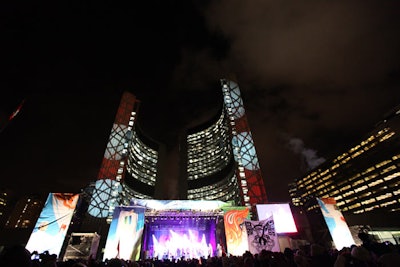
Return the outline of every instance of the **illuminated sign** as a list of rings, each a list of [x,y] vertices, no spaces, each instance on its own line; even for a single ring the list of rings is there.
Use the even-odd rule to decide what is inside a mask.
[[[256,205],[257,212],[259,220],[265,220],[272,216],[273,216],[275,224],[275,228],[277,233],[293,233],[297,232],[297,230],[292,214],[290,207],[288,203],[283,203],[281,204],[260,204]]]

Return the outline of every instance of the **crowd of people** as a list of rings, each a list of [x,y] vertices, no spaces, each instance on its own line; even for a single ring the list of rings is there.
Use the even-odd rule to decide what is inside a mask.
[[[391,243],[369,242],[365,242],[359,246],[355,245],[338,250],[328,249],[323,246],[318,244],[314,244],[293,250],[287,247],[283,252],[273,252],[264,250],[257,254],[253,254],[246,252],[240,256],[226,255],[195,259],[148,259],[136,261],[130,261],[114,258],[103,261],[99,261],[94,259],[82,259],[76,260],[58,261],[57,256],[46,253],[40,254],[38,258],[32,257],[33,254],[21,246],[5,247],[0,255],[0,266],[3,267],[110,267],[351,267],[396,267],[400,266],[400,246]]]

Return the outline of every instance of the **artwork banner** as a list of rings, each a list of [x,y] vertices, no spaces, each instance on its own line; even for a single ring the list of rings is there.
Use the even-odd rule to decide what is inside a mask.
[[[115,207],[107,238],[103,259],[107,259],[118,258],[126,260],[132,260],[136,261],[139,260],[141,248],[141,244],[143,233],[145,217],[145,208],[136,206],[118,206]]]
[[[224,214],[224,223],[226,239],[227,252],[232,255],[236,256],[240,256],[248,250],[247,232],[244,223],[245,219],[247,219],[249,215],[249,208],[244,208],[239,207],[236,209],[231,209],[227,210]]]
[[[25,248],[31,252],[37,251],[39,254],[46,251],[50,254],[55,254],[59,256],[63,243],[79,198],[79,194],[59,193],[50,193],[41,212]]]
[[[322,214],[327,225],[332,238],[337,250],[341,250],[344,247],[349,247],[355,243],[355,242],[352,236],[349,228],[341,212],[337,206],[334,198],[317,198],[317,200],[322,212]]]
[[[275,230],[275,224],[272,216],[267,219],[258,221],[245,220],[245,225],[247,232],[249,251],[253,254],[259,254],[263,250],[271,251],[275,252],[279,252],[280,248],[277,234]]]

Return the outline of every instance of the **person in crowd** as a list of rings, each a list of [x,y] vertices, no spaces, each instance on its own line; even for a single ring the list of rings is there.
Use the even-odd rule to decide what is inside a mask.
[[[24,246],[19,245],[15,245],[15,246],[6,247],[2,252],[0,256],[0,266],[3,267],[32,267],[31,254],[28,250],[26,250]]]
[[[294,252],[293,250],[289,248],[285,248],[283,253],[285,261],[287,262],[288,267],[297,267],[297,266],[294,260]]]
[[[358,266],[367,267],[371,267],[375,266],[374,262],[373,262],[370,251],[363,246],[353,246],[351,249],[351,258],[353,265]]]
[[[400,255],[399,246],[396,246],[389,242],[384,242],[376,245],[374,250],[372,252],[373,258],[377,260],[376,261],[379,267],[385,267],[400,266]]]
[[[396,267],[400,266],[400,256],[399,245],[394,245],[387,242],[382,243],[372,242],[366,245],[354,246],[344,248],[339,251],[334,250],[330,251],[317,243],[293,250],[287,247],[283,252],[275,252],[264,250],[257,254],[253,254],[247,251],[241,256],[228,255],[203,257],[199,259],[194,258],[162,259],[144,259],[137,261],[133,261],[114,258],[103,261],[98,261],[91,259],[83,259],[63,261],[57,261],[57,256],[46,253],[39,254],[40,260],[22,246],[16,246],[6,247],[0,254],[0,267],[111,267],[332,267]]]
[[[310,248],[310,263],[311,267],[318,267],[322,266],[327,267],[333,267],[334,262],[328,252],[326,248],[319,244],[312,244]]]
[[[294,260],[297,265],[297,267],[311,267],[311,261],[309,256],[305,250],[303,249],[298,249],[294,257]]]

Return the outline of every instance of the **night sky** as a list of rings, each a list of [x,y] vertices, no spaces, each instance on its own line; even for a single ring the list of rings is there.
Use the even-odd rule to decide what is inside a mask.
[[[7,187],[21,194],[41,192],[78,192],[91,181],[96,179],[122,92],[128,90],[141,100],[139,123],[147,134],[173,148],[179,131],[206,121],[219,111],[222,96],[219,79],[228,78],[235,80],[240,86],[267,190],[269,202],[289,202],[287,184],[305,173],[313,166],[336,155],[353,144],[389,111],[400,103],[400,1],[243,1],[237,0],[203,1],[175,1],[133,1],[129,4],[78,1],[74,3],[52,1],[20,3],[11,0],[0,4],[1,49],[0,110],[0,187]],[[7,119],[23,100],[22,109],[9,124]]]

